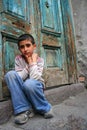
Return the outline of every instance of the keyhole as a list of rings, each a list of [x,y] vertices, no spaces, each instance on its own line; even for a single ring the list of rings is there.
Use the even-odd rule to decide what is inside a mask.
[[[49,4],[46,0],[45,4],[47,8],[49,8]]]

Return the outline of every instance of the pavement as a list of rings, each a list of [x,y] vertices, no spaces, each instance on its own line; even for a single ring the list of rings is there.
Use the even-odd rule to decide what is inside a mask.
[[[70,89],[73,87],[71,86],[66,87],[67,88],[69,87],[70,95],[67,90],[67,93],[69,94],[64,93],[64,90],[60,88],[59,88],[57,93],[62,95],[69,95],[64,97],[68,97],[66,98],[62,97],[64,98],[60,101],[58,99],[58,102],[53,99],[52,103],[53,103],[52,109],[53,108],[54,117],[50,119],[44,119],[43,116],[39,115],[35,115],[35,117],[29,119],[27,123],[23,125],[16,125],[14,122],[14,116],[12,115],[7,122],[1,124],[0,126],[0,130],[87,130],[87,89],[80,85],[78,86],[79,85],[75,86],[74,84],[74,89]],[[52,95],[53,91],[50,91],[51,95]],[[49,90],[47,92],[46,90],[46,95],[47,95]],[[54,93],[56,90],[57,89],[54,89]],[[46,97],[50,98],[49,97],[49,96]],[[65,86],[64,88],[65,90]],[[82,91],[79,91],[80,90]]]

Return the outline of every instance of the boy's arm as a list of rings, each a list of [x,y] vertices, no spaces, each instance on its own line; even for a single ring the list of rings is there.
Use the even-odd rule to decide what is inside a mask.
[[[30,71],[30,78],[38,80],[42,80],[42,76],[44,64],[44,60],[41,58],[39,58],[37,63],[32,63],[30,66],[29,73]]]
[[[36,62],[34,62],[27,66],[23,65],[23,61],[24,60],[20,59],[20,57],[16,57],[15,60],[15,70],[24,81],[27,77],[34,79],[42,81],[44,81],[42,78],[43,69],[44,65],[44,60],[42,58],[38,58],[38,61]]]
[[[15,70],[22,79],[24,80],[28,77],[29,73],[29,69],[27,65],[24,69],[23,66],[23,62],[20,56],[17,56],[15,59]]]

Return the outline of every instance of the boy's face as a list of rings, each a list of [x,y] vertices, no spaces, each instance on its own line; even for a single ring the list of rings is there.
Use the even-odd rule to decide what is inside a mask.
[[[24,55],[26,57],[31,57],[33,53],[36,48],[36,44],[32,44],[30,40],[24,40],[20,42],[19,45],[19,49],[23,56]]]

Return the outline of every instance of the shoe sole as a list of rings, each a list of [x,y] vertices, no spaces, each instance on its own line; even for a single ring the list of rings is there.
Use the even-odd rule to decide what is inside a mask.
[[[15,120],[15,123],[18,124],[25,124],[28,120],[28,119],[27,117],[25,121],[21,121],[21,123],[19,120]]]
[[[46,119],[53,118],[53,115],[48,115],[46,116],[45,114],[44,118]]]

